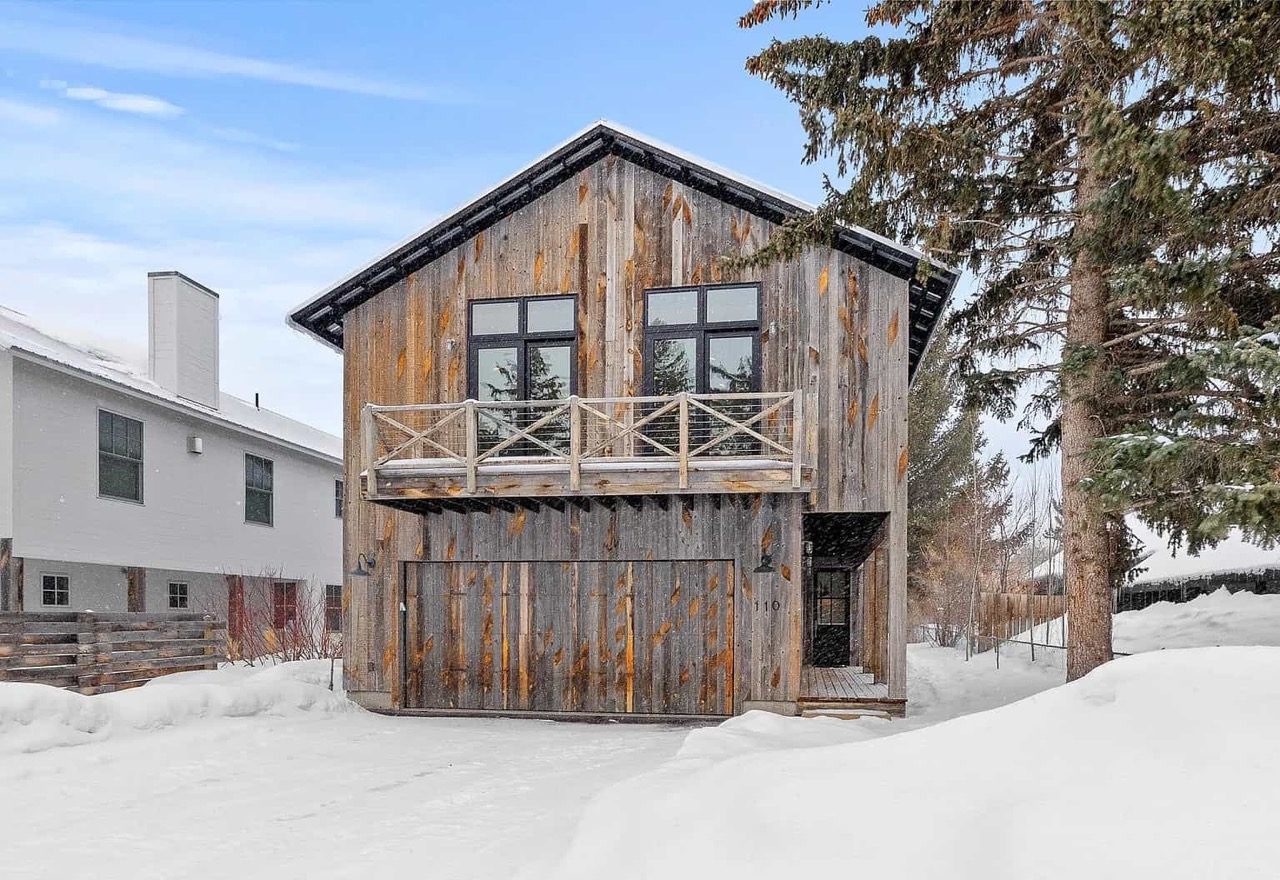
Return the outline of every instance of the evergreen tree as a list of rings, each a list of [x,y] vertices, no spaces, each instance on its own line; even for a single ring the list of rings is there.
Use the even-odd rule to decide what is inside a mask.
[[[954,503],[964,491],[978,421],[976,412],[962,412],[958,405],[960,390],[951,370],[959,349],[945,327],[939,330],[924,358],[918,366],[909,397],[908,482],[909,504],[908,535],[908,584],[914,594],[921,586],[917,574],[924,559],[925,551],[948,517]]]
[[[848,43],[820,36],[776,41],[747,62],[748,70],[775,84],[797,103],[808,138],[806,160],[832,159],[844,185],[827,180],[827,199],[815,215],[786,225],[756,258],[769,261],[829,236],[833,222],[857,223],[925,246],[938,259],[971,269],[978,292],[953,318],[963,337],[968,399],[1008,419],[1027,390],[1038,422],[1033,453],[1061,452],[1066,593],[1072,629],[1067,676],[1073,679],[1111,658],[1111,592],[1131,558],[1123,516],[1130,511],[1194,548],[1214,541],[1235,525],[1266,541],[1280,536],[1280,462],[1274,376],[1278,342],[1267,329],[1280,311],[1280,68],[1280,5],[1266,2],[1167,0],[951,2],[884,0],[869,7],[867,24],[883,33]],[[758,4],[740,22],[748,28],[812,4],[775,0]]]

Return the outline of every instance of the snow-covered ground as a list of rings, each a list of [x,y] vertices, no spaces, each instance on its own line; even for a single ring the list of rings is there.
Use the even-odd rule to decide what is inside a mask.
[[[1165,651],[1122,660],[1067,688],[1051,651],[1034,663],[1017,651],[965,660],[959,651],[910,646],[910,715],[906,721],[801,719],[754,713],[708,728],[456,719],[397,719],[365,713],[327,689],[329,665],[317,662],[170,676],[131,692],[88,698],[40,686],[0,684],[0,878],[155,878],[428,876],[434,878],[505,878],[734,876],[735,880],[812,873],[919,876],[933,871],[963,878],[1267,876],[1280,858],[1268,822],[1280,812],[1280,648]],[[1181,606],[1161,605],[1117,617],[1117,642],[1123,651],[1226,644],[1280,645],[1280,597],[1215,594]]]

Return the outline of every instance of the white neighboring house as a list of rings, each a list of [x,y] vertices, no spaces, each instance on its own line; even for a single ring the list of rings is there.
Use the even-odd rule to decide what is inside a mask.
[[[294,613],[304,589],[318,602],[322,594],[332,619],[341,613],[342,448],[340,438],[219,391],[218,294],[172,270],[149,274],[149,351],[146,365],[132,365],[119,355],[51,336],[10,310],[0,308],[0,610],[109,612],[182,610],[226,612],[266,596],[277,621]]]

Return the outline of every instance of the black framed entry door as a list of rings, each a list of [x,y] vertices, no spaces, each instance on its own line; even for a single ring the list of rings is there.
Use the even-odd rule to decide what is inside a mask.
[[[810,584],[811,596],[808,605],[811,614],[810,623],[811,653],[812,665],[820,667],[844,667],[850,665],[850,652],[852,619],[853,571],[848,568],[814,567]]]

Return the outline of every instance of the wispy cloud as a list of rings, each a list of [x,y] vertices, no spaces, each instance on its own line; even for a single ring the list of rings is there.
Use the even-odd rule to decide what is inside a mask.
[[[8,99],[0,97],[0,121],[23,126],[29,126],[42,127],[56,125],[61,119],[61,113],[54,108]]]
[[[59,80],[46,80],[41,82],[41,87],[55,91],[68,99],[91,103],[103,108],[121,112],[163,118],[172,118],[181,115],[185,112],[183,108],[163,99],[148,95],[114,92],[94,86],[69,86],[66,82]]]
[[[290,153],[295,152],[300,148],[297,143],[275,139],[238,128],[218,127],[208,129],[209,134],[219,139],[232,143],[254,146],[260,146],[279,152]]]
[[[60,21],[19,21],[12,18],[0,22],[0,50],[36,55],[63,61],[120,70],[143,71],[178,77],[232,77],[387,98],[445,103],[458,103],[462,96],[453,89],[393,81],[272,60],[215,51],[193,46],[122,34]]]

